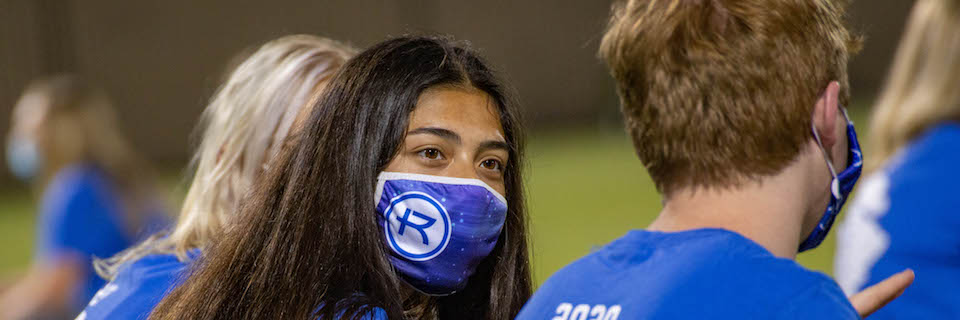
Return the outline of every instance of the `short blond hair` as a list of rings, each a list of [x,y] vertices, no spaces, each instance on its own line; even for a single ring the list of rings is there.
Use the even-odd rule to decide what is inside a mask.
[[[754,179],[778,173],[798,156],[805,144],[811,139],[811,118],[816,99],[831,80],[841,83],[841,103],[847,104],[849,97],[846,67],[849,55],[859,47],[859,40],[845,28],[843,5],[827,0],[630,0],[615,5],[608,29],[602,40],[600,53],[617,82],[625,123],[639,157],[647,168],[659,191],[666,194],[679,188],[736,186],[746,179]]]
[[[874,107],[874,113],[871,120],[871,134],[869,140],[871,154],[867,166],[872,170],[880,167],[899,149],[930,127],[944,120],[960,121],[960,35],[960,2],[953,0],[918,0],[909,18],[884,89]]]
[[[196,170],[182,207],[176,226],[169,234],[156,235],[146,242],[101,264],[101,273],[111,278],[121,264],[149,253],[176,253],[182,260],[186,260],[186,251],[195,248],[202,248],[217,234],[238,210],[237,205],[247,190],[281,148],[285,139],[299,129],[293,124],[319,97],[325,83],[356,53],[355,49],[333,40],[309,35],[293,35],[279,38],[265,44],[235,68],[204,111],[201,120],[201,139],[193,160]]]

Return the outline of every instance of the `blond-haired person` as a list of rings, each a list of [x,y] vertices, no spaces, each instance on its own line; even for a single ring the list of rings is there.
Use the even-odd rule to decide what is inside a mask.
[[[177,285],[190,264],[236,214],[239,203],[248,189],[269,164],[271,160],[297,132],[301,115],[308,114],[305,107],[318,98],[325,84],[354,53],[352,48],[331,40],[307,35],[285,36],[266,43],[233,70],[202,115],[202,137],[195,156],[196,172],[182,208],[177,224],[172,231],[152,237],[145,242],[106,261],[98,262],[99,271],[112,280],[90,302],[78,319],[146,319],[156,304]]]
[[[58,318],[75,315],[105,282],[95,272],[92,263],[93,257],[110,257],[169,223],[152,183],[147,166],[134,152],[121,133],[112,104],[103,90],[73,75],[60,75],[35,81],[26,90],[13,110],[12,125],[7,144],[8,165],[14,175],[31,184],[40,196],[37,225],[35,258],[25,277],[21,279],[0,298],[0,319],[23,319]]]
[[[781,0],[747,1],[631,0],[617,6],[599,51],[617,82],[627,130],[642,161],[663,198],[663,210],[650,226],[632,232],[561,270],[545,282],[520,313],[518,319],[819,319],[857,319],[879,303],[849,302],[835,282],[826,275],[803,268],[793,260],[798,252],[815,248],[825,236],[837,212],[859,176],[860,156],[855,133],[841,106],[849,100],[846,69],[848,56],[859,42],[843,25],[844,9],[838,2]],[[884,300],[890,291],[870,292],[869,299]],[[899,286],[909,282],[910,273],[894,279]]]
[[[915,4],[884,90],[874,110],[869,145],[872,153],[867,167],[873,171],[864,181],[839,231],[835,275],[842,288],[849,294],[876,283],[903,268],[913,268],[920,276],[901,297],[873,315],[870,319],[960,319],[960,258],[960,197],[956,197],[960,181],[960,103],[960,2],[953,0],[920,0]]]

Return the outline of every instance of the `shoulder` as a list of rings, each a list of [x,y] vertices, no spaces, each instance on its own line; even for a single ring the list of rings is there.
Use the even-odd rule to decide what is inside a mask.
[[[945,237],[954,243],[960,240],[953,231],[960,221],[957,215],[950,214],[960,205],[960,197],[955,196],[955,191],[960,184],[960,170],[956,170],[957,163],[960,163],[960,124],[947,123],[933,127],[904,147],[886,163],[883,168],[866,179],[855,200],[855,205],[869,210],[863,210],[857,214],[869,214],[872,219],[878,221],[881,227],[892,234],[898,233],[903,240],[925,246],[938,242],[937,238]],[[918,229],[935,231],[923,234],[914,233]]]
[[[893,180],[898,180],[902,177],[918,176],[939,177],[960,175],[956,170],[952,170],[954,166],[960,159],[960,124],[947,123],[932,127],[903,147],[887,161],[882,170],[888,173]]]
[[[75,205],[79,205],[108,195],[110,191],[109,183],[105,175],[97,169],[88,165],[72,165],[58,171],[51,180],[44,191],[43,200],[45,209],[49,211],[58,211]]]
[[[645,231],[636,230],[629,233],[563,267],[548,278],[536,293],[549,292],[554,289],[567,288],[581,284],[589,283],[595,280],[603,280],[603,275],[610,275],[614,273],[627,271],[636,264],[642,264],[654,249],[654,247],[638,245],[644,235]]]
[[[579,259],[557,271],[545,281],[525,304],[516,319],[543,319],[562,314],[564,308],[568,305],[570,310],[566,310],[567,317],[572,310],[573,306],[570,302],[579,302],[585,296],[591,296],[596,289],[603,288],[610,290],[616,289],[601,285],[591,284],[590,278],[599,281],[605,280],[604,275],[611,275],[604,271],[610,267],[601,260],[601,252],[605,248]],[[624,278],[624,282],[629,282],[632,278]]]
[[[610,291],[605,288],[601,289],[597,284],[602,283],[618,287],[627,287],[682,284],[687,281],[710,279],[712,275],[720,273],[744,273],[755,275],[759,272],[790,272],[803,269],[793,261],[777,258],[750,240],[733,232],[717,229],[703,229],[670,233],[635,230],[592,253],[579,259],[556,272],[538,290],[537,295],[554,291],[568,291],[575,286],[582,290]]]
[[[90,302],[84,311],[85,319],[145,319],[160,300],[174,288],[181,281],[191,261],[181,261],[173,254],[152,254],[130,262],[121,267],[114,279],[100,290]]]
[[[168,287],[173,285],[182,278],[189,269],[192,263],[202,254],[200,249],[195,248],[187,251],[183,259],[176,254],[167,252],[158,252],[147,254],[134,260],[127,262],[120,266],[113,281],[120,284],[126,284],[129,288],[159,289],[159,287]]]
[[[97,256],[109,256],[129,245],[129,240],[122,223],[121,204],[106,181],[96,170],[87,166],[77,165],[62,169],[52,181],[46,186],[40,206],[38,229],[41,256],[55,256],[66,251],[82,252],[84,257]]]
[[[741,273],[753,276],[747,278],[762,290],[769,290],[771,297],[778,295],[789,296],[812,286],[820,286],[839,289],[834,280],[829,276],[821,272],[808,269],[793,260],[771,256],[764,258],[744,261],[738,264],[738,268],[742,269]],[[765,287],[773,287],[772,289]]]
[[[787,300],[782,309],[782,313],[784,319],[860,319],[857,312],[835,282],[823,275],[823,278],[815,280],[792,295],[792,299]]]
[[[76,192],[84,190],[91,187],[101,188],[107,186],[107,176],[99,169],[92,165],[80,164],[75,164],[60,169],[51,179],[49,183],[50,190],[60,192]]]
[[[836,282],[826,274],[807,269],[793,260],[771,256],[764,258],[759,257],[741,261],[717,268],[722,271],[701,279],[703,284],[695,287],[701,292],[707,292],[699,295],[705,299],[717,295],[716,301],[706,302],[707,308],[719,314],[734,315],[750,315],[746,318],[787,319],[859,319],[858,315]]]
[[[651,233],[641,230],[634,230],[620,238],[558,270],[543,283],[525,305],[516,319],[540,319],[553,317],[557,319],[577,319],[585,308],[588,313],[593,311],[595,316],[599,315],[599,319],[616,319],[621,309],[620,305],[644,296],[644,288],[649,288],[647,281],[650,274],[643,270],[656,250],[658,239],[650,239]]]
[[[784,306],[809,287],[816,286],[824,290],[831,289],[834,297],[843,297],[835,283],[824,274],[808,270],[791,260],[775,257],[753,241],[730,231],[715,229],[703,229],[674,233],[632,232],[626,236],[562,269],[548,279],[533,296],[521,312],[518,319],[538,319],[555,316],[561,319],[577,319],[582,316],[602,315],[609,318],[671,318],[678,319],[699,318],[706,311],[719,318],[776,318],[783,314]],[[828,305],[833,299],[817,301]],[[843,305],[830,305],[842,309]],[[808,299],[817,299],[812,295]]]
[[[760,277],[754,279],[756,287],[753,292],[767,301],[763,303],[771,308],[771,314],[779,314],[778,319],[859,319],[859,316],[837,283],[829,276],[823,273],[807,269],[792,260],[776,258],[780,261],[769,264],[771,272],[762,273]],[[757,269],[750,272],[759,272]]]
[[[191,250],[186,260],[182,260],[174,254],[165,253],[151,254],[130,262],[119,270],[117,278],[119,279],[121,275],[129,274],[130,278],[138,279],[156,277],[168,277],[177,274],[187,268],[196,257],[198,251]]]
[[[951,155],[960,155],[960,151],[955,148],[960,142],[956,139],[960,139],[960,123],[949,122],[945,122],[931,127],[924,132],[909,145],[917,149],[916,151],[936,150]]]

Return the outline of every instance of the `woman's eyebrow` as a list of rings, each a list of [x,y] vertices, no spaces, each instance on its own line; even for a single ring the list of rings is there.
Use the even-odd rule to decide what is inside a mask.
[[[441,128],[431,127],[421,127],[407,132],[407,135],[424,134],[429,134],[438,136],[444,139],[453,141],[457,144],[460,144],[462,140],[460,136],[456,133],[450,130]]]
[[[478,148],[478,152],[483,152],[489,150],[499,150],[510,151],[510,145],[504,141],[496,140],[488,140],[483,142],[482,142]]]

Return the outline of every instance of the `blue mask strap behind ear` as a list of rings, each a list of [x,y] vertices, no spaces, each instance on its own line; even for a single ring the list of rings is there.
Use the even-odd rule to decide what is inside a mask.
[[[823,241],[831,228],[835,219],[860,176],[862,168],[862,155],[854,126],[845,109],[840,107],[847,122],[847,137],[849,146],[848,159],[848,165],[840,174],[836,173],[827,151],[823,146],[815,126],[812,125],[813,134],[823,154],[832,178],[830,200],[823,215],[815,228],[799,246],[799,252],[815,248]]]

